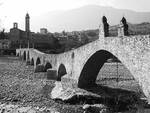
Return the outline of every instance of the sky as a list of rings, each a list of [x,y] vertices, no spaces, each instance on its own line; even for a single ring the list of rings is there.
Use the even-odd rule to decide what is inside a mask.
[[[104,6],[109,6],[120,9],[128,9],[140,12],[150,12],[150,0],[0,0],[0,30],[4,28],[7,30],[8,30],[13,27],[13,22],[18,22],[20,26],[22,26],[24,25],[24,21],[25,15],[27,12],[31,15],[33,16],[37,16],[44,13],[51,11],[58,10],[67,10],[76,8],[81,7],[87,5],[94,5],[92,4]]]

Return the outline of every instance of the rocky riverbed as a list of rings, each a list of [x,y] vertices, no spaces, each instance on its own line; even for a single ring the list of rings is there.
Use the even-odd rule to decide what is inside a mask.
[[[54,81],[47,81],[45,77],[45,73],[34,73],[33,66],[26,66],[26,63],[20,60],[19,58],[15,57],[1,57],[0,60],[0,103],[1,101],[0,106],[1,112],[11,111],[10,109],[20,110],[24,112],[24,113],[28,111],[28,112],[32,113],[33,111],[40,112],[57,112],[66,113],[68,112],[73,113],[71,112],[82,113],[83,111],[82,106],[78,105],[64,105],[64,103],[58,102],[56,102],[50,98],[50,93],[52,89],[54,86]],[[6,110],[1,110],[4,109]]]
[[[113,112],[114,110],[113,111],[115,105],[108,106],[108,102],[110,102],[106,100],[107,104],[98,102],[102,101],[101,99],[96,97],[94,98],[92,97],[76,96],[71,100],[63,102],[64,101],[59,100],[55,100],[51,99],[51,93],[50,93],[54,87],[55,83],[55,81],[46,80],[46,73],[34,73],[33,66],[26,66],[26,63],[16,57],[0,57],[0,108],[0,112],[3,113],[55,113],[100,113],[98,112],[103,113]],[[127,106],[130,107],[132,112],[135,111],[135,113],[138,111],[137,108],[137,104],[134,105],[136,106]],[[96,87],[98,88],[94,90],[96,90],[100,87]]]

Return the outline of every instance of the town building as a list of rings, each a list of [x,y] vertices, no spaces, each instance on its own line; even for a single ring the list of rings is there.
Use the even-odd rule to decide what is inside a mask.
[[[40,34],[47,34],[48,32],[46,28],[41,28],[40,30]]]
[[[14,48],[19,48],[21,44],[23,46],[21,47],[26,47],[28,43],[28,42],[30,39],[29,38],[31,34],[30,29],[30,18],[28,12],[25,17],[25,31],[22,30],[18,28],[18,24],[16,21],[13,25],[13,28],[10,29],[9,38],[9,39],[11,42],[11,46]]]
[[[47,30],[46,28],[42,28],[41,30],[41,34],[37,33],[31,32],[30,27],[30,17],[28,13],[27,13],[25,17],[25,31],[18,28],[18,24],[16,21],[13,25],[13,28],[10,29],[9,38],[9,39],[11,42],[11,47],[15,49],[20,47],[23,48],[27,47],[30,46],[28,47],[46,48],[50,48],[53,42],[53,40],[54,36],[53,38],[49,33],[48,35]]]
[[[10,48],[10,40],[6,39],[2,39],[4,40],[0,40],[0,49],[5,49],[3,50],[8,49]]]

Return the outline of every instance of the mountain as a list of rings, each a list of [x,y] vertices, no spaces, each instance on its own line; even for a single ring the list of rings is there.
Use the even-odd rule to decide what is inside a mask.
[[[122,17],[125,16],[125,17],[129,23],[133,23],[133,24],[145,22],[150,22],[150,12],[137,12],[129,10],[123,9],[118,9],[110,7],[106,7],[95,5],[87,5],[89,6],[84,6],[79,8],[66,11],[63,11],[49,12],[39,16],[31,18],[31,29],[38,31],[42,27],[46,27],[49,31],[50,32],[60,32],[64,30],[67,31],[82,30],[93,29],[97,29],[99,26],[101,19],[101,18],[104,14],[107,18],[110,25],[114,25],[119,24]]]

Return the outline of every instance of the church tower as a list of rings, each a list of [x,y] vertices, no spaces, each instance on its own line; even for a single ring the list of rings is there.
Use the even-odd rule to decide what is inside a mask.
[[[26,32],[30,32],[30,18],[28,13],[27,12],[25,19],[25,30]]]

